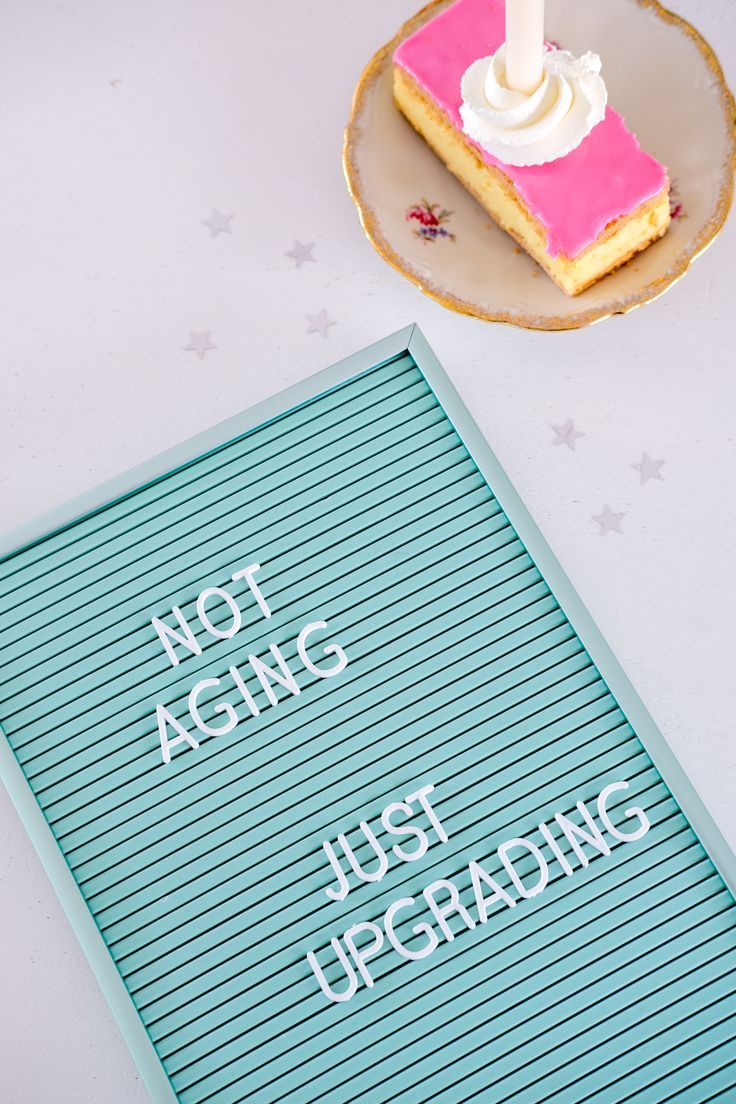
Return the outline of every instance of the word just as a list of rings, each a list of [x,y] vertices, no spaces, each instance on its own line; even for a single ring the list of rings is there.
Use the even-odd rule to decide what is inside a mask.
[[[277,643],[271,643],[268,650],[276,663],[274,667],[252,653],[247,656],[248,676],[244,676],[244,668],[230,665],[226,675],[201,679],[192,687],[187,699],[188,714],[197,732],[206,735],[225,735],[233,731],[244,717],[259,717],[261,710],[253,693],[261,690],[272,708],[280,703],[273,686],[278,685],[297,697],[301,692],[297,677]],[[247,594],[233,594],[221,586],[209,586],[201,591],[196,601],[196,622],[210,640],[222,641],[234,637],[243,627],[243,598],[254,601],[264,619],[271,618],[272,612],[255,576],[261,569],[260,563],[253,563],[231,574],[232,583],[247,588]],[[296,651],[304,671],[320,679],[333,677],[345,669],[349,660],[344,650],[336,643],[315,643],[312,638],[327,628],[327,622],[320,620],[306,624],[296,638]],[[150,619],[171,666],[176,667],[189,656],[201,656],[204,647],[193,626],[194,618],[187,619],[176,604],[170,612],[175,626],[156,616]],[[165,764],[170,763],[172,749],[183,743],[196,750],[200,745],[196,736],[164,704],[158,703],[156,711],[162,759]],[[321,657],[334,657],[328,666],[318,666],[313,656],[316,649]],[[256,678],[258,687],[252,682],[253,692],[246,683],[246,677]]]
[[[582,824],[561,813],[555,814],[553,823],[562,836],[560,841],[544,821],[528,837],[508,839],[499,845],[492,860],[496,869],[490,874],[488,859],[483,863],[473,860],[453,879],[437,879],[424,888],[419,900],[407,895],[390,903],[381,920],[353,923],[340,937],[329,940],[332,953],[322,965],[312,950],[306,957],[324,995],[332,1002],[348,1002],[358,990],[360,978],[369,989],[376,983],[368,963],[385,950],[391,950],[403,960],[421,960],[433,954],[443,940],[451,943],[459,932],[487,924],[492,907],[513,909],[520,900],[534,898],[545,891],[553,871],[572,876],[576,867],[587,867],[590,860],[582,844],[603,855],[611,855],[610,841],[634,842],[644,837],[651,825],[642,808],[626,808],[621,817],[632,822],[629,828],[614,824],[609,806],[613,796],[629,789],[628,781],[608,784],[596,798],[597,819],[586,803],[579,800],[575,806]],[[385,876],[393,859],[406,864],[422,858],[430,846],[429,834],[415,822],[425,813],[438,842],[447,844],[449,835],[428,798],[435,788],[427,785],[406,797],[405,801],[388,804],[381,816],[382,827],[389,836],[413,837],[411,848],[405,840],[385,849],[365,820],[359,823],[364,839],[358,849],[351,846],[343,832],[336,837],[346,865],[330,841],[322,844],[338,883],[323,890],[332,901],[342,902],[350,891],[350,871],[358,882],[378,882]],[[355,850],[369,851],[371,856],[360,862]],[[384,976],[392,967],[385,963],[381,972]]]

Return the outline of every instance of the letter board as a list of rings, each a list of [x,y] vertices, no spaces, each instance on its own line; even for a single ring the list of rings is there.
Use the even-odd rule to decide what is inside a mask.
[[[495,1104],[701,1104],[736,1100],[736,918],[733,858],[417,328],[412,326],[9,538],[0,567],[0,770],[157,1103],[458,1104],[475,1099]]]

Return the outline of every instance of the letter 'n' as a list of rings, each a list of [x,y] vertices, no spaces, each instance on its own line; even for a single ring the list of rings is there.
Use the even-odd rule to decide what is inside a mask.
[[[180,659],[175,652],[172,641],[187,649],[189,653],[197,656],[202,654],[202,650],[190,626],[178,606],[173,606],[172,612],[178,622],[181,632],[167,625],[157,617],[152,617],[151,622],[157,633],[159,638],[165,649],[172,666],[176,666],[180,663]]]

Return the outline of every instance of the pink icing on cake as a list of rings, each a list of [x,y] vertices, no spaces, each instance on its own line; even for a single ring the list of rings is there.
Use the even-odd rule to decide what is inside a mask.
[[[604,118],[574,151],[559,160],[541,166],[513,167],[501,162],[472,142],[487,164],[500,168],[513,182],[529,210],[546,227],[548,251],[553,258],[561,254],[574,258],[595,241],[611,221],[634,211],[638,206],[659,194],[667,184],[667,169],[642,149],[620,115],[609,107]],[[463,73],[476,58],[493,54],[505,39],[505,0],[457,0],[400,45],[393,58],[444,111],[457,128],[462,132],[460,83]]]

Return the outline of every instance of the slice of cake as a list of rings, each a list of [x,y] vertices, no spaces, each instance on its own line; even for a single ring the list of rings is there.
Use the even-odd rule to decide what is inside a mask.
[[[544,87],[527,99],[502,87],[506,28],[504,0],[456,0],[400,44],[394,55],[394,95],[397,106],[440,158],[491,215],[537,261],[566,294],[575,296],[665,234],[670,221],[668,170],[642,148],[620,115],[605,103],[605,87],[595,73],[598,60],[592,54],[578,60],[559,50],[550,51]],[[484,99],[490,81],[497,81],[500,105]],[[603,90],[599,116],[592,118],[597,92],[596,79]],[[574,126],[582,127],[583,138],[574,146]],[[485,85],[475,69],[484,65]]]

